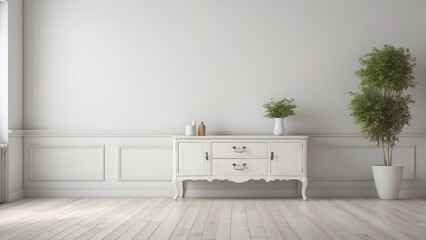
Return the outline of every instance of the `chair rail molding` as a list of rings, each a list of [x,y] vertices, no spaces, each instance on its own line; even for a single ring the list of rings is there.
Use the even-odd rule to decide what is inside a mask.
[[[176,135],[185,135],[185,131],[181,130],[22,130],[16,129],[18,130],[9,130],[9,135],[14,136],[37,137],[73,137],[71,136],[80,137],[168,137]],[[358,130],[351,129],[347,130],[319,129],[294,130],[288,129],[286,131],[286,135],[304,135],[312,137],[363,137],[362,133]],[[272,135],[272,130],[210,130],[205,133],[210,136],[213,135]],[[422,138],[426,137],[426,129],[407,129],[402,132],[401,137],[418,137]]]

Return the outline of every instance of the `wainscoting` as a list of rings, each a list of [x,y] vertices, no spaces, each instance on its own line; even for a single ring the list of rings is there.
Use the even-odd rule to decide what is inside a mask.
[[[166,133],[134,131],[58,131],[27,130],[11,132],[9,158],[15,168],[23,164],[21,188],[15,175],[15,183],[10,191],[22,191],[26,197],[173,197],[173,190],[171,182],[172,172],[172,143],[171,136],[183,132],[170,132]],[[291,135],[308,135],[308,175],[309,183],[307,191],[308,197],[375,197],[376,194],[371,171],[371,164],[381,164],[382,152],[356,132],[336,132],[313,131],[309,132],[290,132]],[[203,181],[185,182],[185,195],[191,197],[297,197],[295,181],[277,181],[267,183],[263,181],[251,181],[239,184],[223,181],[207,182]],[[426,131],[411,131],[404,134],[394,154],[394,163],[405,165],[403,186],[401,193],[401,197],[426,197]],[[266,132],[217,132],[207,133],[212,134],[270,135]],[[18,152],[21,147],[23,155]]]

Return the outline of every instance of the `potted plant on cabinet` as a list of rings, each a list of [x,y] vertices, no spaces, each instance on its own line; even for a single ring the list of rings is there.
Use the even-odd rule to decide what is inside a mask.
[[[393,165],[392,160],[393,150],[399,140],[399,136],[404,126],[409,124],[411,117],[409,109],[409,104],[414,102],[409,94],[405,92],[408,88],[414,88],[415,86],[413,71],[415,64],[415,59],[411,55],[409,49],[397,48],[389,45],[385,45],[382,49],[373,48],[373,50],[359,59],[361,67],[355,74],[361,81],[359,93],[349,92],[353,98],[349,105],[350,110],[356,124],[360,125],[362,132],[366,138],[373,142],[376,142],[383,152],[384,165],[373,165],[372,167],[375,184],[378,194],[381,199],[397,199],[399,195],[403,172],[403,166],[399,165]]]
[[[274,98],[270,98],[272,99],[267,103],[263,105],[263,106],[266,110],[264,117],[272,118],[275,119],[275,126],[273,130],[274,135],[279,136],[281,136],[285,134],[283,119],[287,117],[295,114],[294,110],[297,106],[296,107],[293,97],[292,99],[288,99],[284,98],[280,100],[276,101]]]

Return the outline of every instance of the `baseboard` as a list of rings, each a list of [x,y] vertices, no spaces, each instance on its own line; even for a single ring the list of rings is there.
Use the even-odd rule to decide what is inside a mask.
[[[400,196],[400,198],[426,198],[426,188],[420,188],[416,189],[401,189]]]
[[[25,189],[24,194],[25,198],[32,197],[40,198],[47,197],[65,197],[76,198],[85,197],[89,198],[94,197],[170,197],[174,196],[174,192],[171,188],[169,189]]]
[[[12,202],[24,198],[24,189],[20,189],[12,192],[9,192],[8,201],[8,202]]]
[[[174,196],[174,190],[171,188],[162,188],[160,189],[27,189],[15,192],[9,196],[10,201],[14,201],[26,197],[170,197]],[[185,189],[184,196],[187,197],[234,197],[238,198],[243,197],[266,198],[270,197],[296,198],[298,195],[296,188],[232,188],[227,187],[223,188],[214,187],[212,188],[191,188]],[[373,188],[356,189],[320,188],[308,189],[306,195],[310,198],[377,198],[377,191]],[[410,188],[406,189],[401,189],[400,198],[422,198],[426,197],[426,188]]]
[[[355,189],[343,189],[321,188],[317,188],[313,189],[307,189],[307,197],[326,198],[377,198],[378,196],[377,192],[375,188]],[[401,189],[400,194],[400,198],[422,198],[426,197],[426,188],[409,188],[407,189]]]
[[[74,189],[49,189],[38,188],[34,189],[25,189],[24,194],[25,197],[174,197],[174,189],[170,188],[152,189],[153,188],[145,189]],[[242,188],[226,187],[222,188],[214,187],[207,187],[205,188],[187,188],[184,193],[186,197],[297,197],[297,193],[296,188],[252,188],[248,187]]]

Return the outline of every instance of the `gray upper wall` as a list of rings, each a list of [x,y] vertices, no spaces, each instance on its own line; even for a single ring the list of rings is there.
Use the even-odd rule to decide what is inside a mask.
[[[180,130],[193,119],[206,120],[207,130],[270,130],[274,122],[263,117],[262,104],[272,98],[295,98],[297,105],[297,115],[286,119],[286,129],[291,130],[358,130],[348,112],[349,91],[357,90],[359,82],[353,74],[359,67],[358,58],[373,48],[388,44],[409,48],[417,59],[415,75],[419,84],[412,94],[416,103],[412,105],[413,119],[410,129],[426,129],[426,44],[426,0],[403,1],[399,0],[321,0],[290,1],[236,0],[229,1],[167,0],[140,1],[136,0],[25,0],[24,5],[24,129],[103,129]]]
[[[9,26],[8,31],[9,62],[8,66],[9,82],[8,86],[9,88],[8,101],[9,105],[8,109],[9,113],[8,115],[9,129],[23,129],[23,0],[8,0],[8,22]]]

